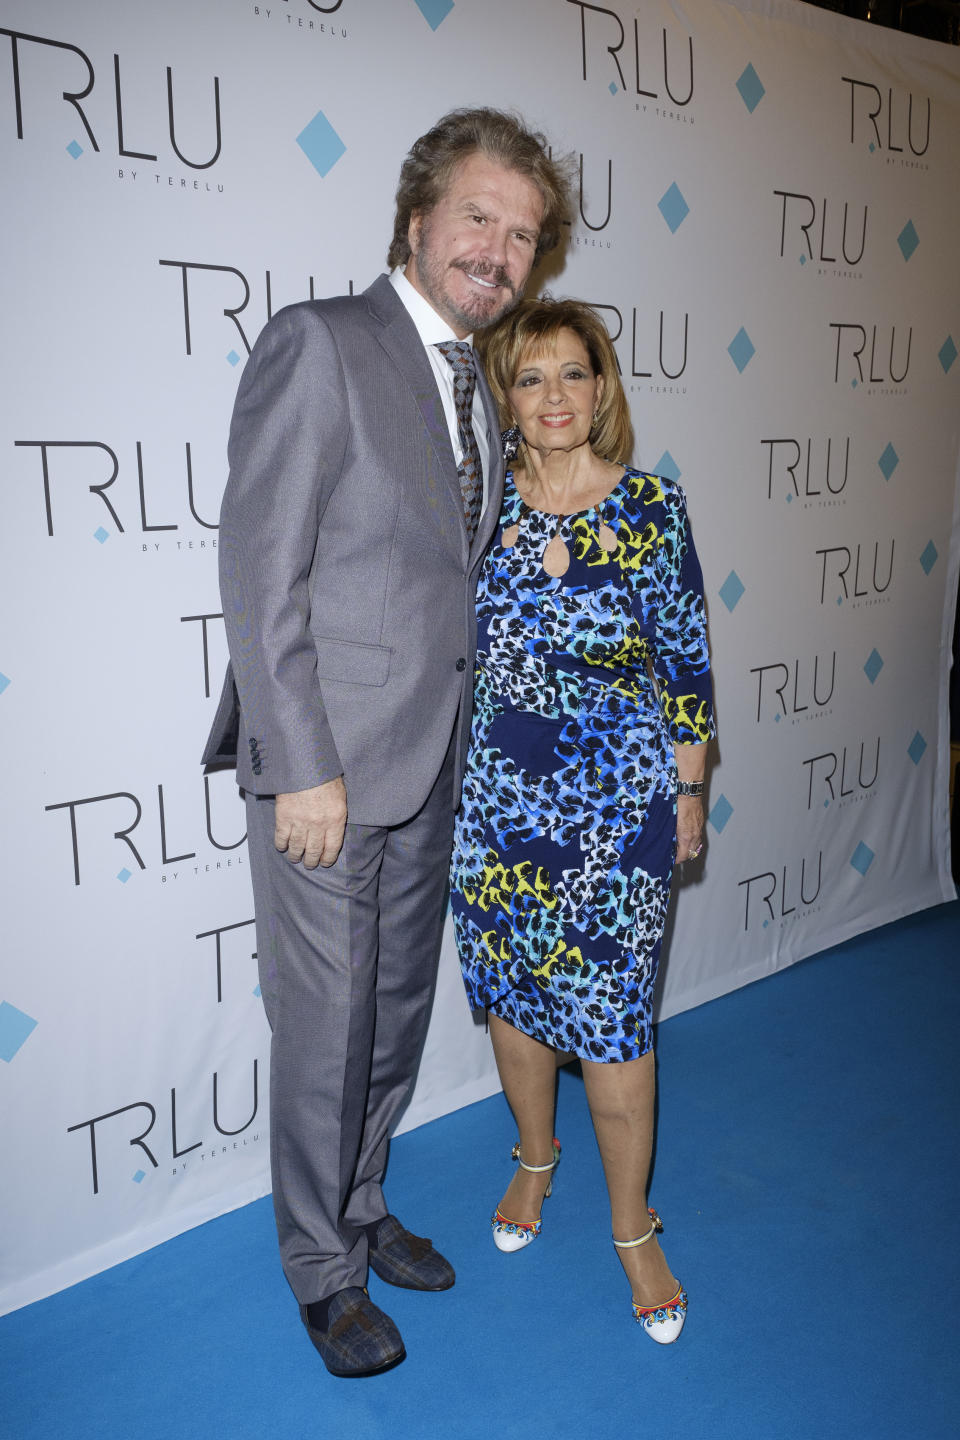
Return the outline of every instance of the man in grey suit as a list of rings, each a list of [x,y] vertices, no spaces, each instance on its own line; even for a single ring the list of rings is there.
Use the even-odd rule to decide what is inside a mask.
[[[381,1187],[391,1123],[410,1088],[424,1037],[437,966],[452,826],[469,729],[474,650],[473,600],[478,568],[497,521],[503,489],[498,417],[468,339],[519,301],[535,258],[558,242],[569,203],[564,173],[547,155],[544,141],[511,115],[487,109],[452,111],[414,145],[401,170],[390,267],[363,295],[293,305],[275,316],[258,339],[239,386],[229,441],[230,472],[221,515],[219,574],[231,663],[205,761],[236,753],[237,778],[246,793],[261,988],[271,1028],[271,1161],[281,1258],[310,1337],[332,1374],[368,1375],[398,1362],[405,1353],[397,1328],[366,1294],[367,1266],[387,1282],[425,1291],[445,1289],[455,1281],[448,1261],[389,1214]]]

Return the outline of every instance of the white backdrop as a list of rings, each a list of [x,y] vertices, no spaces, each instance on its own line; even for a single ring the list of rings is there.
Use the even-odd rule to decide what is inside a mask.
[[[711,776],[707,862],[681,883],[660,1014],[707,1000],[857,932],[949,897],[946,682],[957,569],[960,349],[960,58],[955,51],[789,3],[586,4],[584,0],[204,0],[3,0],[0,4],[0,150],[4,179],[2,482],[0,720],[5,758],[0,1073],[4,1182],[0,1310],[26,1303],[267,1190],[267,1030],[258,997],[242,812],[229,774],[204,779],[197,763],[226,658],[216,578],[216,526],[229,415],[239,373],[267,315],[291,300],[363,288],[383,266],[398,167],[409,143],[454,103],[515,106],[581,162],[580,208],[564,269],[548,285],[604,306],[634,411],[638,464],[680,477],[687,493],[708,589],[720,740]],[[408,1127],[496,1088],[486,1037],[468,1014],[448,934],[434,1017]]]

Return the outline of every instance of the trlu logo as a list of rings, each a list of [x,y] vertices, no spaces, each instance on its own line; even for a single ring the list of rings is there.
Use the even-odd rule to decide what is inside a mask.
[[[634,84],[636,95],[655,100],[660,99],[660,85],[673,104],[682,107],[690,103],[694,92],[693,36],[686,35],[686,46],[674,36],[670,43],[667,27],[660,27],[660,36],[653,38],[653,28],[645,26],[644,41],[641,47],[641,20],[633,18],[632,67],[629,78]],[[621,53],[626,42],[624,23],[614,10],[582,0],[567,0],[580,11],[582,78],[588,80],[588,49],[595,65],[605,53],[611,59],[622,91],[630,91],[621,63]],[[588,21],[588,13],[606,19]]]
[[[347,27],[324,23],[299,15],[289,0],[271,0],[268,4],[260,3],[252,5],[254,17],[262,17],[268,21],[275,17],[279,19],[285,19],[289,27],[308,32],[312,32],[338,38],[347,38],[348,32]],[[318,0],[300,0],[314,13],[328,17],[340,10],[344,0],[335,0],[329,4],[323,4]]]
[[[249,951],[248,936],[236,935],[235,932],[242,931],[248,932],[250,926],[255,925],[255,920],[251,919],[220,926],[208,931],[198,933],[195,938],[199,941],[214,939],[216,970],[216,1000],[218,1005],[223,1003],[224,953],[227,947],[222,938],[226,935],[233,935],[241,944],[237,947],[244,961],[257,960],[257,949]]]
[[[888,347],[885,328],[874,323],[869,332],[870,355],[867,376],[861,362],[868,340],[868,331],[864,325],[853,322],[829,322],[829,328],[836,330],[835,383],[840,381],[841,358],[844,359],[844,383],[855,379],[860,384],[901,384],[908,374],[912,347],[912,325],[908,328],[904,355],[898,354],[896,326],[890,326]],[[904,349],[901,329],[900,353]],[[855,377],[850,361],[857,367]]]
[[[87,844],[96,844],[101,858],[106,834],[126,847],[124,858],[128,864],[130,856],[141,871],[147,870],[147,863],[131,836],[140,828],[145,806],[134,792],[122,790],[89,797],[82,797],[46,805],[45,812],[67,810],[69,816],[74,886],[81,885],[80,834],[82,829]],[[162,784],[157,784],[156,817],[159,863],[164,867],[195,858],[197,847],[171,854],[176,844],[198,845],[195,838],[183,841],[183,828],[196,827],[198,817],[195,812],[184,827],[182,814],[171,821]],[[215,822],[211,788],[211,776],[203,775],[205,828],[206,840],[218,851],[231,851],[242,845],[246,839],[246,831],[236,837],[236,817],[233,821],[234,833],[227,838],[223,836],[223,801],[217,804],[218,815]],[[233,807],[237,804],[237,793],[232,771],[224,773],[228,779]],[[171,831],[180,837],[174,844],[168,838]],[[108,829],[119,819],[124,823],[116,830]],[[95,823],[97,827],[92,842],[89,833]],[[143,831],[136,837],[143,846]],[[83,807],[101,807],[92,812]]]
[[[629,374],[636,378],[650,379],[655,372],[670,380],[676,380],[685,373],[688,357],[689,315],[684,311],[682,323],[674,316],[668,323],[664,310],[657,311],[658,321],[651,321],[648,316],[640,323],[642,352],[639,362],[651,368],[638,369],[638,310],[634,305],[631,312],[631,357]],[[591,307],[602,313],[608,312],[616,317],[616,330],[607,322],[607,329],[614,346],[623,333],[624,323],[623,312],[615,305],[590,301]],[[656,372],[650,357],[656,347]],[[624,368],[618,354],[618,365],[622,374]],[[656,332],[658,338],[655,345],[653,336]]]
[[[863,258],[866,244],[868,207],[864,204],[862,224],[855,218],[859,213],[859,206],[851,219],[849,202],[844,200],[842,226],[839,222],[836,203],[829,209],[827,197],[823,198],[818,220],[817,204],[813,197],[802,193],[775,189],[772,194],[781,198],[781,220],[780,257],[784,257],[785,252],[789,211],[792,236],[794,224],[803,235],[808,258],[824,264],[835,264],[838,259],[838,251],[846,265],[857,265]],[[811,239],[811,232],[817,225],[820,234]],[[794,248],[789,253],[794,257]]]
[[[858,600],[873,595],[883,595],[891,583],[895,549],[895,538],[891,538],[889,560],[886,579],[881,583],[882,567],[880,556],[880,541],[875,542],[871,568],[869,558],[869,548],[857,543],[854,553],[845,545],[826,547],[815,552],[822,560],[820,603],[824,605],[828,570],[832,577],[835,569],[837,579],[842,586],[844,599]],[[847,578],[852,564],[854,568],[852,593],[848,586]]]
[[[92,1194],[100,1193],[104,1151],[108,1152],[111,1175],[116,1182],[129,1183],[127,1146],[137,1147],[155,1170],[160,1164],[146,1138],[154,1133],[158,1117],[158,1108],[150,1100],[137,1100],[67,1127],[67,1134],[89,1130]],[[243,1108],[227,1117],[230,1123],[225,1123],[224,1108],[233,1110],[238,1097],[234,1095],[226,1105],[221,1097],[220,1072],[213,1071],[211,1084],[212,1096],[211,1121],[218,1136],[229,1138],[240,1136],[254,1123],[259,1105],[259,1062],[255,1057],[252,1063],[252,1095],[249,1114],[240,1124],[234,1123],[243,1116]],[[177,1124],[177,1089],[172,1086],[170,1093],[169,1155],[172,1162],[204,1146],[203,1138],[182,1143]],[[97,1128],[123,1116],[130,1117],[126,1122],[111,1125],[99,1133]],[[160,1150],[159,1137],[153,1137],[153,1147]],[[130,1128],[139,1133],[129,1135]],[[258,1134],[250,1139],[259,1140]]]
[[[850,437],[838,441],[836,454],[833,449],[833,439],[828,436],[824,447],[822,440],[817,442],[817,454],[814,460],[814,441],[811,436],[800,439],[782,437],[761,439],[760,445],[769,447],[767,468],[768,500],[772,499],[775,475],[778,483],[778,498],[784,481],[787,475],[794,494],[797,498],[811,499],[821,497],[825,492],[832,496],[840,495],[846,487],[849,475]],[[804,467],[801,480],[796,473],[803,459]],[[843,470],[840,476],[840,454],[843,454]]]
[[[802,761],[802,765],[808,768],[808,792],[807,811],[813,807],[815,783],[817,787],[817,799],[827,804],[835,800],[848,800],[853,796],[861,799],[876,783],[879,771],[880,739],[878,735],[874,756],[869,755],[866,742],[860,741],[858,758],[854,746],[842,748],[840,754],[828,751]],[[833,785],[839,768],[839,779],[837,788]],[[871,764],[873,768],[872,776],[868,774]]]
[[[765,691],[770,705],[769,713],[778,716],[799,715],[812,709],[821,710],[829,704],[834,694],[837,654],[835,649],[828,660],[824,658],[822,675],[820,654],[814,656],[811,677],[809,663],[802,667],[800,658],[788,662],[778,661],[751,668],[749,674],[757,676],[757,724],[761,719]],[[770,696],[776,696],[780,705],[770,703]],[[787,698],[788,689],[792,692],[789,710]],[[825,677],[829,666],[829,684]]]
[[[764,907],[767,917],[763,924],[786,919],[801,907],[811,907],[819,897],[822,883],[822,850],[818,850],[816,865],[816,881],[814,886],[812,860],[810,866],[811,873],[808,877],[806,857],[801,859],[799,877],[794,863],[792,867],[785,865],[777,871],[764,871],[738,882],[738,888],[745,888],[744,932],[749,931],[751,919],[751,899],[754,899],[754,918],[764,912],[758,906]],[[752,886],[766,885],[763,893],[753,894]]]
[[[93,62],[81,48],[69,42],[32,35],[0,27],[0,34],[10,38],[17,139],[24,140],[30,112],[30,104],[24,105],[24,62],[27,58],[25,47],[38,46],[78,58],[82,65],[79,89],[61,88],[62,99],[76,112],[93,150],[99,153],[101,148],[83,104],[93,92],[96,80]],[[186,141],[177,122],[176,102],[187,88],[183,81],[177,81],[172,67],[166,66],[166,104],[169,141],[174,154],[183,165],[198,171],[210,169],[220,157],[222,146],[222,130],[219,77],[212,76],[212,112],[207,134],[203,137],[191,134]],[[145,137],[130,113],[129,98],[123,91],[120,56],[114,53],[113,68],[117,155],[151,161],[158,160],[159,148],[147,150],[132,148],[133,144],[157,146],[156,136]],[[60,65],[57,78],[45,74],[44,81],[53,92],[60,88],[64,78]],[[31,63],[31,85],[40,83],[38,65]],[[70,71],[76,73],[76,62],[68,61]],[[135,142],[130,138],[135,127],[138,135]]]
[[[585,157],[583,152],[579,152],[579,171],[578,210],[580,218],[586,228],[595,233],[604,230],[611,221],[613,202],[613,158],[607,158],[605,214],[598,224],[593,222],[598,218],[603,202],[593,207],[588,207],[586,197],[588,189],[585,179]],[[593,218],[587,215],[588,208],[592,208]],[[597,168],[602,176],[602,165]]]
[[[189,357],[193,352],[191,318],[191,297],[197,285],[196,272],[201,275],[230,275],[236,277],[242,288],[242,297],[239,304],[222,306],[221,315],[232,322],[248,356],[252,348],[251,342],[238,317],[247,309],[251,299],[251,284],[242,271],[231,265],[164,259],[159,259],[159,265],[180,270],[184,322],[185,352]],[[280,306],[274,304],[271,272],[267,269],[264,273],[265,318],[257,327],[254,337]],[[311,274],[307,283],[308,295],[299,294],[294,297],[296,301],[315,298],[315,279]],[[207,304],[212,293],[210,281],[199,281],[200,290]],[[347,295],[354,295],[354,285],[352,279],[348,283]],[[232,282],[228,282],[235,295],[236,287]],[[282,306],[291,302],[284,300]]]
[[[179,621],[184,624],[199,623],[202,651],[202,661],[204,692],[204,698],[210,699],[211,693],[210,637],[208,629],[209,622],[213,621],[220,622],[218,632],[224,643],[222,648],[225,648],[225,635],[223,629],[223,612],[211,612],[204,614],[181,616]]]
[[[931,102],[929,96],[924,103],[918,99],[915,136],[914,99],[912,92],[904,93],[888,86],[885,107],[882,91],[872,82],[841,76],[842,82],[850,85],[850,142],[854,143],[871,133],[877,149],[903,153],[904,145],[896,142],[905,140],[913,155],[919,157],[926,153],[930,140]],[[886,133],[886,147],[881,132],[881,125]]]
[[[89,479],[91,457],[83,452],[100,450],[106,458],[103,468],[107,475],[101,482],[86,485],[86,489],[102,503],[120,534],[126,531],[111,491],[121,474],[120,460],[116,450],[105,441],[89,440],[23,439],[14,441],[14,447],[37,450],[39,455],[47,535],[52,538],[55,534],[54,477],[58,486],[70,483],[77,484]],[[176,522],[170,518],[158,523],[153,506],[148,506],[148,486],[142,441],[135,442],[140,534],[178,530],[188,517],[182,513]],[[214,531],[218,530],[218,521],[205,518],[198,510],[195,489],[192,450],[189,440],[185,445],[184,482],[185,496],[189,515],[202,528]],[[164,473],[165,504],[170,505],[170,477]],[[52,465],[52,451],[67,459],[65,464],[59,458]],[[223,483],[221,475],[217,481],[218,496]],[[124,471],[125,477],[132,468],[129,464]],[[64,452],[76,452],[70,456]]]

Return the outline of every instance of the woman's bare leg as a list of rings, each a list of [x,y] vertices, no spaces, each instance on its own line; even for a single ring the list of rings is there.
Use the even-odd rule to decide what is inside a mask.
[[[498,1069],[505,1094],[518,1126],[521,1156],[527,1165],[549,1165],[554,1159],[552,1144],[554,1128],[557,1066],[557,1051],[522,1033],[494,1014],[489,1015],[489,1027]],[[500,1204],[501,1214],[513,1221],[531,1223],[539,1219],[544,1194],[551,1177],[550,1173],[531,1174],[518,1167]]]
[[[604,1168],[610,1201],[613,1238],[620,1240],[633,1240],[645,1235],[650,1227],[646,1192],[652,1151],[655,1084],[654,1056],[652,1050],[638,1059],[619,1063],[581,1061],[587,1096]],[[617,1252],[630,1283],[635,1302],[646,1307],[662,1303],[676,1295],[678,1285],[654,1235],[645,1245]]]

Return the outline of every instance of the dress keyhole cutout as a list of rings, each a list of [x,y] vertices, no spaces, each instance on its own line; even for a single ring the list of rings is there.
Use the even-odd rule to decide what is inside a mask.
[[[563,576],[569,568],[571,561],[569,549],[560,535],[555,534],[545,547],[542,558],[542,567],[547,574],[555,579]]]

